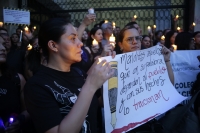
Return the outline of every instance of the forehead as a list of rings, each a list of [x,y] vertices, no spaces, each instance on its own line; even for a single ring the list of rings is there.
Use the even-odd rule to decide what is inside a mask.
[[[145,40],[149,40],[151,39],[147,36],[143,39]]]
[[[200,37],[200,33],[196,34],[195,38],[196,37]]]
[[[65,26],[65,34],[68,36],[73,35],[71,34],[76,34],[77,36],[77,31],[73,25],[69,24]]]
[[[138,28],[140,26],[137,24],[133,24],[134,27]]]
[[[0,30],[0,33],[4,33],[6,34],[8,33],[4,30]]]
[[[102,32],[102,31],[103,30],[99,29],[95,32],[97,33]]]
[[[5,41],[4,40],[0,35],[0,41],[1,43]]]
[[[137,30],[133,28],[131,29],[129,29],[124,32],[124,38],[132,37],[139,36],[139,34]]]

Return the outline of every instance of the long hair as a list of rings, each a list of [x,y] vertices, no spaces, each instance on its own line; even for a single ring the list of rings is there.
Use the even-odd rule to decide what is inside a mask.
[[[92,45],[92,41],[94,40],[91,36],[93,35],[94,36],[97,31],[97,30],[101,29],[99,30],[103,30],[99,27],[95,27],[91,29],[89,37],[87,42],[87,46],[91,49]],[[101,43],[100,46],[101,48]]]
[[[170,40],[171,40],[171,38],[174,34],[175,33],[177,32],[175,31],[170,31],[166,34],[165,39],[165,46],[169,49],[170,48],[172,44]]]
[[[196,79],[196,80],[193,85],[191,90],[191,94],[192,96],[195,95],[196,92],[200,90],[200,73],[198,73]]]
[[[180,33],[176,36],[175,43],[177,46],[177,50],[189,50],[189,46],[192,38],[192,34],[188,32],[182,32]]]

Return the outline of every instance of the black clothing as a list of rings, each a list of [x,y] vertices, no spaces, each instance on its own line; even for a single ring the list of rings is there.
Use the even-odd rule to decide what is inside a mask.
[[[70,72],[63,72],[59,71],[43,66],[41,66],[39,70],[33,77],[29,79],[25,86],[25,101],[27,109],[32,119],[36,129],[37,133],[43,133],[48,130],[60,124],[63,118],[69,113],[75,102],[78,96],[85,81],[85,78],[80,70],[76,68],[71,68]],[[80,133],[95,133],[97,129],[96,126],[97,115],[96,115],[98,103],[99,102],[95,94],[90,106],[88,113],[81,129]]]
[[[0,77],[0,116],[2,119],[4,123],[8,122],[9,118],[12,117],[16,117],[21,113],[20,110],[20,79],[17,73],[11,77],[4,76],[4,75]]]

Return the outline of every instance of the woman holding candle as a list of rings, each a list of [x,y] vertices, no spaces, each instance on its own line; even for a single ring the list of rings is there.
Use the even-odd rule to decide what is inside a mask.
[[[90,69],[87,76],[79,69],[70,66],[73,64],[81,61],[81,50],[82,44],[78,38],[77,32],[75,29],[67,20],[59,18],[55,18],[47,21],[41,26],[39,33],[39,44],[42,49],[43,53],[47,58],[48,62],[46,67],[42,66],[36,74],[29,80],[25,86],[25,100],[27,107],[27,109],[34,123],[36,129],[38,133],[65,133],[67,132],[72,133],[76,132],[95,133],[97,132],[96,125],[96,112],[98,101],[95,93],[102,85],[105,81],[112,77],[113,72],[108,73],[111,69],[110,65],[104,60],[99,63],[97,59]]]
[[[125,28],[121,30],[119,37],[119,45],[123,53],[137,51],[137,50],[141,50],[141,42],[142,38],[139,34],[138,30],[134,27],[132,26],[129,26],[125,27]],[[160,45],[162,46],[162,50],[161,50],[163,54],[164,59],[167,67],[169,77],[172,84],[174,84],[174,76],[170,62],[170,52],[171,54],[170,50],[165,47],[166,46]]]
[[[173,51],[177,49],[173,49],[175,48],[171,45],[175,45],[175,39],[178,33],[175,31],[170,31],[166,34],[165,39],[165,46],[169,49],[171,49],[169,50],[173,52]]]

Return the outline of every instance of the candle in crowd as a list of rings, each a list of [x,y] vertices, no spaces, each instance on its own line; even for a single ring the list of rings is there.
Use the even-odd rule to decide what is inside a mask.
[[[134,19],[138,18],[137,17],[137,15],[134,15]]]
[[[180,18],[179,17],[179,15],[176,15],[176,19]]]
[[[92,42],[92,44],[93,46],[98,45],[98,42],[94,39]]]
[[[104,23],[108,23],[108,19],[107,21],[106,19]]]
[[[195,26],[196,26],[195,22],[194,21],[192,25]]]
[[[153,25],[153,28],[156,29],[156,25]]]
[[[116,25],[114,21],[112,24],[113,25],[113,29],[117,28],[116,27]]]
[[[177,45],[173,44],[172,43],[172,46],[174,49],[175,52],[177,49]]]
[[[22,40],[22,30],[21,30],[19,42],[23,41]]]
[[[151,27],[149,26],[146,28],[148,29],[148,33],[151,33]]]
[[[29,44],[27,47],[29,52],[32,48],[32,45]]]
[[[27,26],[23,29],[27,32],[28,32],[28,28]]]
[[[32,27],[35,29],[33,30],[36,30],[36,26]]]
[[[115,37],[112,35],[114,34],[112,34],[109,39],[110,42],[115,42]],[[115,47],[115,43],[111,43],[114,47]]]
[[[4,26],[3,25],[3,22],[0,22],[0,27]]]
[[[180,27],[177,27],[177,30],[180,31]]]
[[[163,36],[165,35],[161,36],[161,40],[165,40],[165,36]]]
[[[90,14],[94,14],[94,10],[95,9],[91,8],[89,9],[88,10],[89,15]]]

